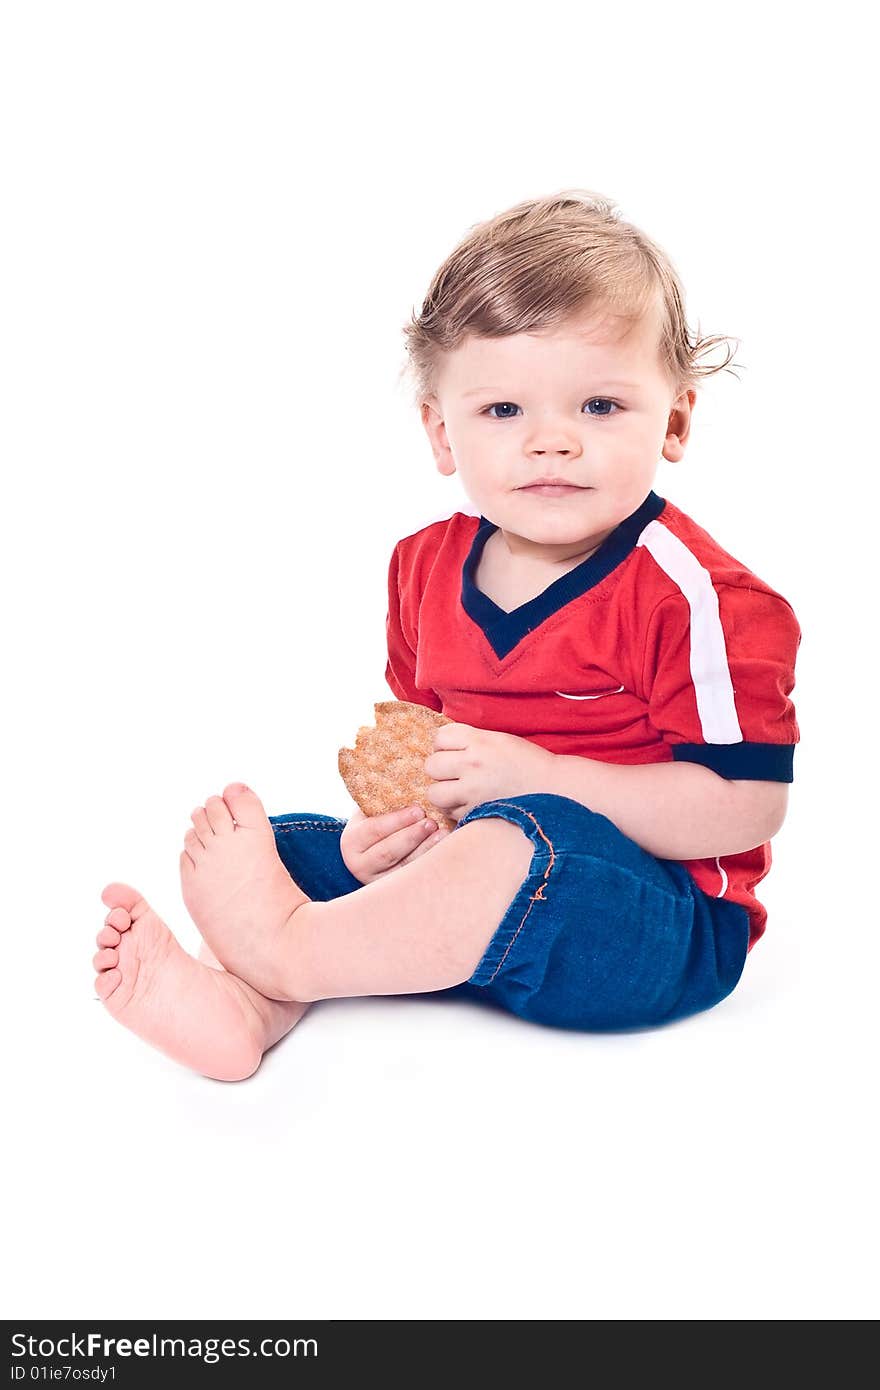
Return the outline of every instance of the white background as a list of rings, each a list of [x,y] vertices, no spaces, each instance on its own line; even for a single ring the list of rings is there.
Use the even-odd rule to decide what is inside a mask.
[[[175,3],[6,4],[0,34],[3,517],[5,977],[7,1317],[834,1319],[873,1317],[876,1068],[877,926],[875,876],[876,611],[867,597],[876,526],[876,224],[867,217],[874,79],[860,7],[671,4],[637,14],[584,4],[324,7]],[[794,696],[801,730],[790,809],[761,892],[770,922],[733,997],[711,1013],[659,1031],[612,1037],[557,1033],[472,1005],[409,997],[322,1002],[244,1085],[218,1084],[186,1072],[118,1026],[93,996],[91,960],[108,880],[136,884],[193,951],[198,939],[179,898],[177,861],[192,808],[236,778],[256,788],[269,811],[351,812],[335,756],[383,698],[386,565],[396,539],[469,504],[455,480],[441,479],[399,377],[403,327],[441,261],[471,226],[520,200],[572,186],[601,191],[669,252],[685,284],[690,323],[739,338],[739,378],[723,372],[702,390],[684,463],[662,464],[654,485],[792,602],[804,632]]]

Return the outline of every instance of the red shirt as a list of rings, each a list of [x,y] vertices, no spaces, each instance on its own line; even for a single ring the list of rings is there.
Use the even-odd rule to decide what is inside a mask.
[[[654,493],[610,534],[595,553],[509,614],[476,588],[474,576],[483,545],[496,527],[485,518],[458,512],[397,542],[389,565],[386,681],[397,698],[427,705],[458,722],[527,738],[553,752],[630,765],[684,760],[700,763],[728,779],[792,781],[793,751],[799,732],[790,695],[801,632],[790,603],[732,556],[679,508]],[[753,892],[772,864],[769,842],[744,853],[683,862],[701,891],[744,905],[750,916],[750,947],[764,931],[766,912]]]

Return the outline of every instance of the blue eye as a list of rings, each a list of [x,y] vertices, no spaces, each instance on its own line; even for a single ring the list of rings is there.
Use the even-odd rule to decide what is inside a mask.
[[[602,411],[597,415],[590,412],[592,418],[607,418],[614,412],[620,411],[621,407],[617,403],[606,398],[595,397],[586,402],[587,407],[597,402],[613,408],[613,410]],[[489,406],[482,413],[488,415],[497,408],[511,407],[515,410],[520,408],[511,402],[497,402]],[[513,415],[504,415],[490,416],[490,418],[503,419],[515,418]]]

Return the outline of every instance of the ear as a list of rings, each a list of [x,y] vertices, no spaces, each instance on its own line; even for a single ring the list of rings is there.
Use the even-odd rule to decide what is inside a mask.
[[[670,412],[667,424],[667,430],[662,449],[662,457],[675,463],[683,457],[690,430],[691,415],[696,402],[696,390],[690,389],[681,394],[674,402]]]
[[[438,471],[445,476],[452,476],[457,470],[449,443],[444,421],[440,413],[439,400],[434,396],[423,401],[420,408],[421,419],[427,434]]]

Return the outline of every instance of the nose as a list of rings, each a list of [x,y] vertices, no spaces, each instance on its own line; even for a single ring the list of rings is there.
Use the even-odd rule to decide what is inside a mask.
[[[558,422],[554,425],[552,421],[547,420],[542,423],[537,421],[531,435],[532,442],[527,445],[527,452],[532,456],[542,457],[551,454],[567,457],[578,455],[581,451],[579,442],[570,427]]]
[[[568,447],[547,448],[541,447],[534,447],[526,450],[528,457],[534,460],[542,460],[548,458],[566,459],[579,456],[581,450]]]

